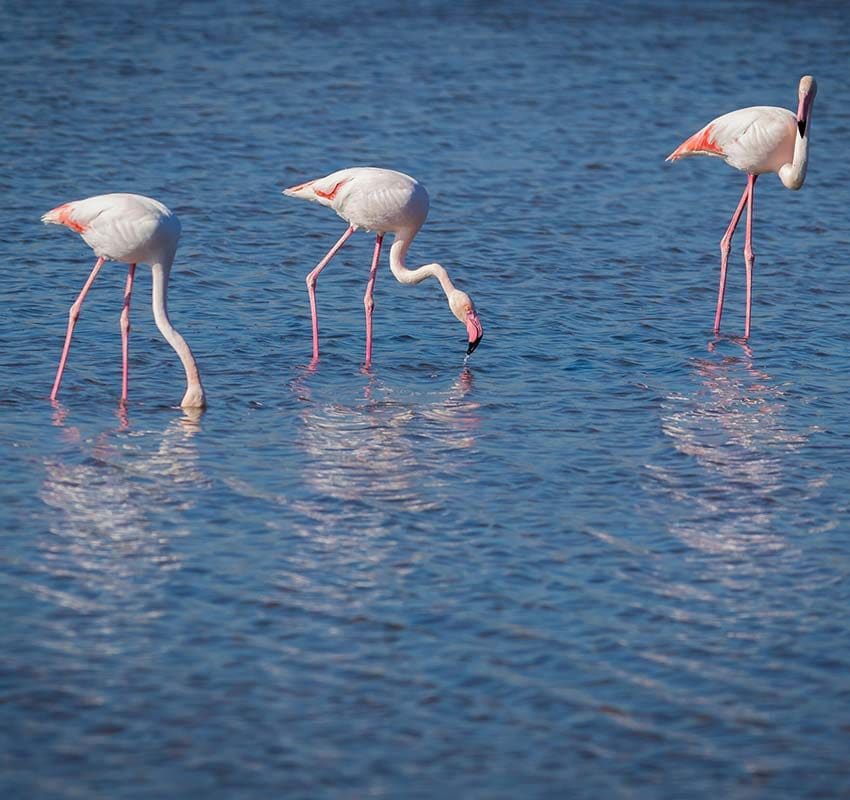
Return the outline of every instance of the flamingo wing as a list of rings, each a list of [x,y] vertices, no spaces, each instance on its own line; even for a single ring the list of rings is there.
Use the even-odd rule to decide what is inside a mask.
[[[69,202],[49,211],[42,218],[42,222],[64,225],[79,233],[96,254],[106,260],[132,262],[145,260],[140,250],[155,240],[157,230],[165,217],[178,221],[164,205],[150,198],[138,195],[123,193],[112,193]]]
[[[295,197],[313,202],[318,202],[324,206],[334,207],[334,201],[342,188],[354,178],[358,169],[344,169],[323,177],[290,187],[283,191],[284,195]]]
[[[283,194],[319,203],[332,209],[340,216],[356,228],[382,233],[404,227],[410,227],[412,221],[419,227],[427,214],[428,206],[427,192],[417,181],[404,173],[373,167],[356,167],[340,170],[322,178],[303,183],[285,190]]]
[[[791,161],[796,133],[796,117],[787,109],[764,106],[757,106],[734,111],[718,117],[685,141],[666,160],[674,161],[680,158],[695,155],[709,155],[723,157],[731,166],[751,174],[759,174],[778,170],[783,164]]]

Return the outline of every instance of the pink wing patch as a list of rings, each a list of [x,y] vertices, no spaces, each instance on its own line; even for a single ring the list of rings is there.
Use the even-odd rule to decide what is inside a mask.
[[[43,216],[43,220],[63,225],[78,233],[83,233],[87,227],[74,220],[71,216],[73,209],[71,204],[65,204],[53,209]]]
[[[717,143],[713,137],[713,130],[710,124],[690,137],[671,153],[666,160],[670,161],[674,161],[684,156],[691,155],[705,154],[722,156],[725,155],[724,151]]]
[[[348,179],[344,179],[336,184],[331,190],[330,192],[325,192],[317,188],[314,188],[314,191],[317,196],[330,200],[334,199],[337,194],[342,186],[346,183]]]

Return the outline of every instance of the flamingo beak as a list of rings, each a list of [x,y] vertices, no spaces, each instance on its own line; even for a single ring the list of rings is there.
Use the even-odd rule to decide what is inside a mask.
[[[807,84],[804,89],[804,83],[801,82],[801,96],[800,94],[797,116],[797,121],[799,133],[801,137],[805,136],[807,132],[808,122],[816,92],[816,86],[813,79],[809,78]],[[804,77],[803,81],[807,81]]]
[[[801,137],[806,135],[807,131],[808,120],[810,113],[812,102],[811,94],[801,98],[798,109],[797,120],[798,129]]]
[[[467,355],[471,354],[477,347],[483,336],[483,329],[477,313],[474,309],[470,309],[467,313],[466,322],[469,343],[468,344]]]

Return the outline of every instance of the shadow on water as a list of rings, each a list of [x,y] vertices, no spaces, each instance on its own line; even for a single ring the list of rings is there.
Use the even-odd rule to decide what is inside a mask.
[[[670,532],[693,548],[708,552],[765,551],[782,550],[787,540],[777,524],[776,515],[784,506],[789,490],[803,490],[802,501],[816,494],[821,483],[801,488],[787,472],[790,454],[802,450],[809,434],[793,432],[787,428],[785,390],[758,366],[751,347],[742,339],[715,339],[706,345],[710,356],[692,359],[693,375],[698,382],[691,394],[672,394],[665,398],[661,429],[686,462],[653,467],[654,475],[684,510],[669,526]],[[738,349],[734,355],[721,354],[731,345]]]

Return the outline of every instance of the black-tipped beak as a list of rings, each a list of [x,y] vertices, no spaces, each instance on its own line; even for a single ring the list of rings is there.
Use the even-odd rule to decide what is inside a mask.
[[[467,355],[471,354],[476,348],[483,337],[483,328],[476,312],[474,308],[470,308],[467,313],[466,320],[466,324],[468,336],[468,343]]]

